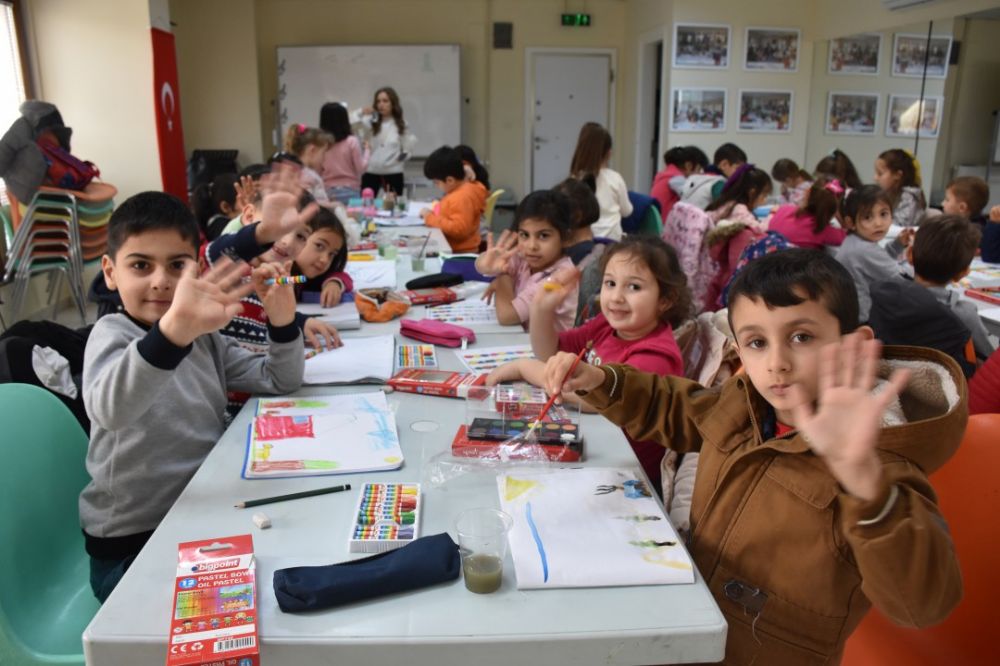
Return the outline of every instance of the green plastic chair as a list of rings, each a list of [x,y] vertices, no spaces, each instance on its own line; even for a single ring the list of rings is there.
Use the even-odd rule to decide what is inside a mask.
[[[89,587],[89,559],[86,555],[79,523],[78,495],[90,479],[85,467],[88,438],[70,411],[53,394],[36,386],[12,383],[0,385],[0,419],[4,429],[0,450],[4,462],[0,466],[0,644],[0,666],[26,666],[84,664],[81,635],[100,606]]]
[[[662,233],[662,221],[660,213],[656,206],[652,205],[648,208],[639,227],[636,232],[638,234],[651,235],[660,237]]]

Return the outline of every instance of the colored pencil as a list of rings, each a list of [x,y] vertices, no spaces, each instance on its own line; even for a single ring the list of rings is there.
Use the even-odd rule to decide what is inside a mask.
[[[277,496],[245,501],[233,505],[237,508],[248,508],[276,502],[290,500],[346,491],[351,489],[350,483],[342,485]]]

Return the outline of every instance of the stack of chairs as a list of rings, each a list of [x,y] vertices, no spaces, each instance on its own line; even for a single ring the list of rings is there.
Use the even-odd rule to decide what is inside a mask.
[[[53,319],[58,302],[52,303],[60,293],[64,277],[82,321],[86,324],[86,312],[83,267],[84,261],[99,259],[106,249],[107,225],[113,206],[113,197],[118,191],[107,183],[93,183],[83,192],[42,187],[27,206],[11,198],[11,225],[6,229],[8,250],[5,273],[1,284],[12,284],[10,311],[13,321],[17,320],[26,299],[31,278],[44,273],[48,275],[48,304],[53,305]]]

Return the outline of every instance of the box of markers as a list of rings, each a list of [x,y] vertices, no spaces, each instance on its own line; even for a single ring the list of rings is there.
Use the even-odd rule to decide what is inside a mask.
[[[255,564],[252,537],[248,534],[222,538],[181,543],[178,547],[178,562],[175,579],[171,626],[166,666],[260,666],[255,579]]]
[[[349,552],[378,553],[389,551],[409,544],[419,537],[420,509],[420,483],[366,483],[361,489],[353,518],[349,540]]]

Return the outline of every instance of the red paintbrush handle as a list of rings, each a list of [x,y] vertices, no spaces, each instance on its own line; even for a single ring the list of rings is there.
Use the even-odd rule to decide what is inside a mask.
[[[567,380],[573,373],[584,356],[592,346],[592,342],[588,342],[580,351],[571,365],[569,369],[560,382],[560,390]],[[541,411],[535,421],[533,428],[543,420],[547,413],[554,403],[559,394],[553,394],[544,405]]]

